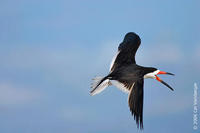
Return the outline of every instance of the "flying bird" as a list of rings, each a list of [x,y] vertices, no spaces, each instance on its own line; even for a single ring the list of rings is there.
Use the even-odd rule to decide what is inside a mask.
[[[167,72],[165,72],[153,67],[147,67],[141,66],[136,64],[135,57],[136,52],[139,47],[141,43],[141,39],[140,38],[137,34],[133,32],[130,32],[125,35],[123,42],[119,45],[117,53],[113,58],[112,62],[111,63],[109,73],[107,76],[103,77],[95,77],[93,82],[91,86],[92,90],[91,89],[90,93],[92,96],[97,94],[101,92],[107,87],[111,85],[115,86],[124,92],[128,93],[128,102],[131,113],[136,121],[137,127],[141,129],[143,129],[143,107],[144,79],[149,78],[155,79],[169,88],[173,91],[173,88],[170,86],[165,82],[158,77],[159,74],[163,74],[174,75],[174,74]]]

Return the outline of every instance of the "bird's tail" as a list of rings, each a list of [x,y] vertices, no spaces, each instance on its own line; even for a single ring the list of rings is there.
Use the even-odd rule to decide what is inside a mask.
[[[92,82],[91,87],[93,90],[90,91],[90,94],[93,96],[101,92],[107,87],[111,84],[107,76],[106,77],[102,78],[104,77],[95,77],[93,80],[93,84]]]

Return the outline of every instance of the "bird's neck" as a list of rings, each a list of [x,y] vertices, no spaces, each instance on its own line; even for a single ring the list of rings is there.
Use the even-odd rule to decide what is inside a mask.
[[[143,75],[150,73],[154,71],[154,68],[150,67],[147,67],[141,66],[141,68]]]

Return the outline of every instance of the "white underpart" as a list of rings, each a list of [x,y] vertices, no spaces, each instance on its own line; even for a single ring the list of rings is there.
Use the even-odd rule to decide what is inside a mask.
[[[91,88],[94,88],[92,89],[96,88],[91,94],[93,96],[101,92],[107,87],[110,85],[109,79],[107,79],[100,84],[97,88],[96,87],[98,84],[103,78],[101,77],[96,77],[93,79],[94,81],[92,84]]]
[[[117,57],[120,52],[119,50],[113,58],[111,62],[109,71],[111,71],[111,67],[112,68]]]
[[[111,83],[115,86],[122,91],[126,93],[130,93],[129,92],[128,88],[124,86],[125,85],[116,80],[110,80]]]
[[[151,78],[156,79],[155,75],[157,75],[160,71],[161,70],[156,70],[156,71],[149,73],[145,74],[144,77],[145,78]]]

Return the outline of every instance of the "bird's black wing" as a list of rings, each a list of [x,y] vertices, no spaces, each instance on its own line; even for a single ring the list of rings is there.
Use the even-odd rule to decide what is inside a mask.
[[[128,101],[131,113],[132,113],[133,116],[134,114],[134,120],[135,118],[138,129],[140,126],[140,129],[143,129],[143,89],[144,79],[142,79],[137,81],[136,81],[132,88],[131,89],[129,95]]]
[[[132,32],[131,32],[127,34],[126,35],[123,41],[119,46],[118,48],[118,52],[114,59],[113,60],[110,67],[110,71],[112,71],[116,68],[121,66],[133,64],[136,64],[135,57],[136,52],[139,47],[141,42],[140,37],[136,34]]]

